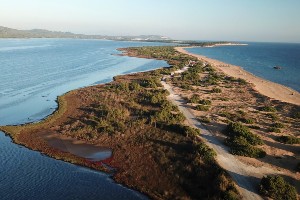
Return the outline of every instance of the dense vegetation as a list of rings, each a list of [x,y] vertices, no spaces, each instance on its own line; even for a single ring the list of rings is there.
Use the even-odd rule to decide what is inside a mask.
[[[281,177],[277,175],[275,176],[267,176],[262,178],[260,185],[260,191],[263,195],[271,198],[275,200],[297,200],[297,193],[295,188],[288,183]]]
[[[240,123],[232,123],[232,122],[228,124],[226,131],[226,133],[228,137],[226,140],[226,144],[231,148],[230,150],[232,154],[244,156],[254,157],[256,158],[260,157],[264,157],[266,154],[264,151],[254,146],[263,144],[262,140],[256,135],[255,135],[250,131],[248,127],[245,126]]]

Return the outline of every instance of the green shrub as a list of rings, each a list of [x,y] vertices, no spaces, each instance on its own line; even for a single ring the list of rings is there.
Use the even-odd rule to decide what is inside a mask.
[[[261,179],[260,186],[260,191],[263,195],[274,199],[275,200],[297,200],[297,193],[295,188],[288,183],[281,177],[277,175],[275,176],[266,176]]]
[[[243,79],[239,78],[238,77],[237,82],[242,85],[246,85],[247,83],[247,81]]]
[[[300,119],[300,112],[296,112],[295,114],[294,112],[293,118],[298,119]]]
[[[210,148],[205,144],[201,142],[196,145],[196,151],[201,157],[203,159],[207,162],[211,162],[215,161],[215,158],[216,154],[214,150]]]
[[[193,88],[191,85],[187,84],[183,84],[185,83],[181,84],[180,83],[179,87],[185,90],[192,90]]]
[[[238,110],[237,113],[238,113],[242,116],[246,116],[246,112],[242,110]]]
[[[274,123],[272,126],[272,127],[277,128],[284,128],[284,124],[277,122],[279,123]]]
[[[267,113],[267,117],[271,118],[273,120],[278,120],[278,116],[274,113]]]
[[[219,88],[213,88],[211,91],[211,93],[221,93],[223,91]]]
[[[250,130],[245,126],[240,123],[229,123],[226,130],[226,135],[227,133],[228,137],[225,141],[225,144],[230,147],[230,153],[234,154],[235,155],[245,156],[259,158],[259,157],[263,157],[267,154],[264,151],[254,146],[255,145],[263,144],[262,140],[257,136],[250,132]]]
[[[229,137],[240,137],[238,136],[244,137],[247,141],[249,143],[252,145],[259,145],[263,144],[262,140],[256,135],[255,135],[250,131],[248,127],[243,125],[240,123],[229,123],[227,127],[226,132]]]
[[[255,120],[246,118],[241,118],[240,121],[244,122],[242,123],[250,124],[254,124]]]
[[[141,90],[141,86],[136,82],[133,82],[129,84],[129,90],[134,91],[140,91]]]
[[[141,80],[140,85],[141,86],[147,88],[155,88],[160,87],[162,86],[158,80],[159,79],[151,78],[147,78],[149,79],[145,79]]]
[[[281,130],[278,128],[272,127],[270,127],[266,130],[269,132],[281,133]]]
[[[202,99],[197,102],[200,104],[207,105],[211,105],[211,101],[207,99]]]
[[[220,97],[219,100],[224,101],[229,101],[231,99],[224,97]]]
[[[200,135],[201,134],[200,130],[189,126],[184,126],[184,131],[186,136],[191,135],[195,135],[193,136]]]
[[[255,129],[260,129],[260,127],[256,125],[251,125],[247,127],[250,127],[248,128]]]
[[[299,138],[292,136],[280,136],[276,138],[277,141],[282,143],[289,144],[300,144],[300,138]]]
[[[195,106],[195,109],[199,111],[208,111],[209,110],[209,106],[202,105],[199,105]]]
[[[212,121],[207,117],[199,117],[198,120],[203,123],[209,123]]]
[[[198,103],[200,99],[200,96],[199,95],[195,95],[195,94],[189,99],[189,103]]]
[[[230,137],[226,139],[225,143],[229,146],[230,146],[230,153],[237,155],[250,157],[257,158],[261,158],[267,155],[266,154],[263,150],[254,146],[249,143],[246,138],[242,137],[243,136],[239,136],[237,137]]]
[[[225,191],[224,198],[222,199],[227,200],[237,200],[241,199],[241,198],[237,191],[229,190],[230,191]]]
[[[277,111],[276,108],[269,106],[265,106],[261,108],[262,111],[269,112],[276,112]]]

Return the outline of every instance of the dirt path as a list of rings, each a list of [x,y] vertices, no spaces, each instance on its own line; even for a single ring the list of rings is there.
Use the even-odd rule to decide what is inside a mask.
[[[184,114],[190,126],[200,129],[201,133],[201,137],[204,138],[208,146],[209,146],[215,150],[217,154],[217,161],[223,169],[224,168],[230,174],[237,184],[242,195],[244,199],[253,200],[262,199],[262,197],[258,194],[257,187],[261,177],[264,175],[272,173],[277,173],[279,172],[272,169],[264,166],[258,167],[249,166],[236,159],[233,155],[228,152],[228,148],[221,142],[210,132],[203,126],[189,110],[185,105],[184,99],[175,93],[171,86],[164,81],[161,81],[164,88],[170,92],[168,99],[174,104],[178,106],[180,111]]]

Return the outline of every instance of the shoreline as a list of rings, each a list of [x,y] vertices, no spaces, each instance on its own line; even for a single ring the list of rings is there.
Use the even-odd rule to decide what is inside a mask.
[[[297,105],[300,105],[300,93],[286,86],[276,83],[270,81],[256,76],[249,72],[238,66],[233,65],[201,55],[190,53],[184,49],[191,48],[195,47],[174,47],[179,52],[198,58],[198,59],[211,64],[224,73],[235,78],[239,78],[244,79],[248,82],[254,85],[254,89],[255,89],[260,93],[272,99],[278,100],[283,102],[290,103]]]
[[[212,45],[202,46],[205,48],[209,48],[221,46],[246,46],[249,44],[243,43],[234,43],[228,42],[230,43],[219,43]]]

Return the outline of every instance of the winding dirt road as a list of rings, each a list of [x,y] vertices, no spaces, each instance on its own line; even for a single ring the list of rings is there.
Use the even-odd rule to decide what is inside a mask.
[[[217,154],[216,158],[219,165],[227,171],[235,181],[239,188],[239,190],[244,199],[249,200],[261,200],[262,198],[258,193],[257,188],[261,177],[266,174],[275,173],[273,169],[266,167],[257,167],[249,166],[243,163],[236,158],[228,152],[228,148],[218,139],[201,124],[185,105],[185,101],[182,97],[175,93],[171,86],[164,81],[161,82],[165,89],[169,91],[170,95],[168,96],[168,100],[174,104],[178,106],[179,110],[183,113],[187,120],[190,126],[200,129],[201,133],[200,137],[204,138],[207,145],[214,149]]]

